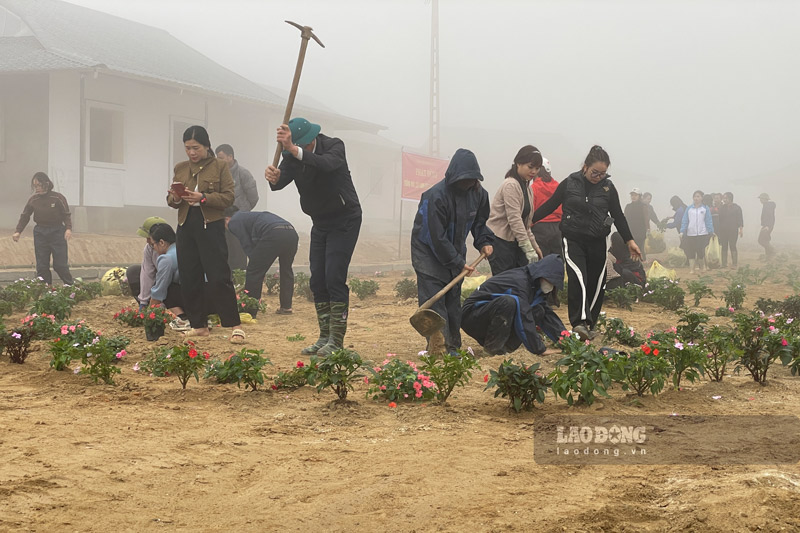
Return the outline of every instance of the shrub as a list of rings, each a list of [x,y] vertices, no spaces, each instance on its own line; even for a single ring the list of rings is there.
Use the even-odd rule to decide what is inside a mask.
[[[396,294],[398,298],[402,299],[406,299],[417,298],[418,292],[416,280],[408,278],[404,278],[396,283],[394,289]]]
[[[706,353],[702,347],[692,343],[685,344],[677,338],[672,345],[662,345],[661,350],[673,367],[672,380],[675,389],[679,389],[681,380],[684,376],[688,380],[693,383],[704,373],[705,367]]]
[[[609,290],[605,292],[604,301],[607,301],[617,307],[623,308],[628,310],[632,310],[632,304],[637,302],[642,293],[641,286],[631,283],[624,286]]]
[[[98,342],[100,335],[85,325],[83,320],[70,324],[63,324],[59,327],[58,336],[50,345],[51,358],[50,366],[58,371],[66,370],[74,359],[82,359],[92,346]]]
[[[63,320],[69,317],[72,309],[75,303],[75,300],[57,291],[49,291],[42,295],[39,299],[35,301],[30,311],[32,313],[53,315],[58,320]]]
[[[735,344],[733,337],[733,331],[715,325],[708,329],[701,343],[702,349],[706,353],[705,370],[707,376],[714,381],[721,382],[724,377],[728,363],[735,360],[741,355],[741,351]]]
[[[10,315],[14,312],[14,308],[12,302],[0,299],[0,316],[6,316]]]
[[[169,360],[171,357],[171,349],[167,347],[162,346],[156,348],[144,359],[133,366],[133,371],[146,373],[153,377],[165,377],[170,375],[168,368]]]
[[[242,289],[238,291],[236,296],[237,300],[237,305],[240,313],[241,312],[247,313],[254,317],[259,311],[263,311],[266,309],[266,305],[258,300],[250,296],[248,290]]]
[[[642,301],[653,303],[669,310],[675,311],[684,305],[685,291],[679,286],[678,281],[674,281],[667,278],[656,278],[649,281],[645,286],[644,293],[642,297]]]
[[[729,284],[727,289],[722,292],[725,303],[725,307],[730,308],[738,309],[742,308],[746,294],[745,286],[734,281]]]
[[[172,347],[164,357],[164,369],[166,373],[176,375],[183,389],[185,389],[189,379],[193,376],[198,383],[199,381],[199,373],[206,365],[206,363],[210,356],[209,352],[203,352],[202,355],[197,351],[196,346],[193,342],[187,340],[186,344],[179,345]]]
[[[423,362],[422,371],[428,374],[435,387],[436,398],[440,403],[444,404],[457,386],[465,386],[471,378],[473,370],[481,367],[471,354],[459,349],[456,354],[443,354],[439,356],[432,354],[428,354],[421,357]]]
[[[306,296],[307,300],[313,302],[314,300],[313,294],[310,287],[310,277],[302,272],[295,273],[295,294]]]
[[[58,293],[71,299],[76,303],[78,303],[91,300],[100,296],[102,292],[102,284],[99,282],[84,282],[76,279],[72,286],[64,286],[56,290]]]
[[[714,297],[713,291],[707,284],[706,280],[702,279],[697,280],[690,280],[687,285],[688,291],[694,298],[694,305],[695,307],[699,306],[700,300],[705,297]]]
[[[336,394],[339,401],[345,400],[349,390],[353,389],[352,383],[354,379],[360,378],[364,375],[357,373],[363,365],[363,361],[357,352],[345,348],[335,351],[329,356],[320,361],[316,356],[311,356],[311,363],[306,374],[309,385],[315,386],[318,392],[330,387]]]
[[[735,312],[734,308],[722,307],[718,307],[715,311],[715,316],[720,317],[728,317],[733,316]]]
[[[17,327],[7,334],[4,342],[6,351],[12,363],[23,364],[27,358],[32,338],[32,331],[26,327]]]
[[[616,342],[623,345],[633,347],[641,345],[643,341],[642,337],[635,332],[634,328],[626,325],[622,319],[618,318],[603,319],[604,331],[604,335],[603,339],[608,342]]]
[[[286,337],[287,341],[292,342],[301,342],[305,340],[306,338],[305,336],[299,333],[294,334],[296,335]]]
[[[20,279],[5,287],[0,293],[0,300],[6,301],[10,303],[14,311],[21,311],[26,307],[29,302],[36,300],[47,291],[48,287],[40,278],[33,280]]]
[[[34,313],[23,318],[22,325],[31,329],[33,340],[46,340],[54,338],[59,334],[60,326],[53,315],[39,315]]]
[[[622,385],[623,390],[633,390],[640,397],[648,391],[655,396],[663,390],[666,380],[670,374],[671,368],[670,364],[661,353],[659,349],[660,341],[652,340],[646,342],[628,354],[621,352],[616,356],[615,373],[615,381],[619,381]]]
[[[118,321],[131,327],[142,327],[144,323],[144,313],[129,307],[127,307],[114,314],[113,318]]]
[[[685,342],[694,343],[699,341],[704,336],[704,325],[709,321],[709,316],[703,313],[692,311],[685,308],[678,311],[679,321],[676,330],[679,337]]]
[[[414,362],[408,361],[404,362],[390,354],[389,354],[382,364],[373,368],[367,368],[372,377],[365,377],[365,383],[371,385],[365,395],[375,400],[380,397],[390,402],[407,400],[411,401],[418,400],[429,400],[435,397],[437,387],[427,374],[419,370]]]
[[[306,376],[307,368],[305,364],[301,361],[297,361],[295,368],[287,372],[279,371],[271,387],[274,390],[278,390],[285,389],[292,390],[303,387],[307,384],[307,380]]]
[[[361,280],[357,278],[350,278],[350,289],[357,295],[359,299],[363,299],[367,297],[376,295],[379,288],[379,283],[371,279],[367,280]]]
[[[206,379],[215,378],[221,383],[231,383],[236,382],[239,387],[244,383],[245,389],[249,388],[254,391],[265,382],[262,369],[265,365],[272,365],[269,359],[263,356],[264,351],[244,348],[237,353],[231,354],[226,361],[220,364],[216,362],[210,364],[205,375]]]
[[[75,369],[76,374],[78,371],[89,375],[96,384],[100,379],[106,384],[114,385],[113,375],[120,373],[120,369],[114,364],[126,356],[125,348],[129,341],[123,337],[104,337],[100,336],[95,339],[91,345],[85,346],[81,357],[83,366]]]
[[[577,401],[582,401],[589,405],[594,402],[596,393],[604,397],[609,397],[607,389],[611,386],[614,362],[607,354],[603,354],[587,341],[580,341],[576,337],[564,331],[558,345],[566,355],[557,362],[555,370],[548,376],[552,381],[552,388],[554,393],[567,401],[568,405],[573,405],[577,394]]]
[[[743,350],[734,371],[738,372],[742,368],[746,368],[756,382],[762,385],[766,383],[767,372],[772,363],[779,358],[784,360],[791,355],[794,341],[790,345],[788,337],[793,337],[790,325],[793,320],[784,316],[773,316],[763,315],[757,311],[747,313],[737,313],[733,318],[735,333],[734,337],[736,344]]]
[[[496,371],[492,369],[485,378],[486,384],[485,391],[496,387],[494,398],[500,396],[509,400],[509,406],[516,412],[533,409],[535,402],[543,403],[551,382],[548,378],[541,374],[538,363],[527,366],[523,364],[516,364],[512,359],[503,361]]]

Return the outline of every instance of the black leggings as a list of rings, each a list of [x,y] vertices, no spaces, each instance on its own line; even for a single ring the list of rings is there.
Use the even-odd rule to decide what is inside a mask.
[[[693,259],[704,260],[705,254],[705,248],[709,245],[710,235],[687,236],[684,239],[684,250],[688,259],[691,260]]]

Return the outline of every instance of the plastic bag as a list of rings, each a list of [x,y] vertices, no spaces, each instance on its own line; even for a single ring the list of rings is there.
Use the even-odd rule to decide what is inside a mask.
[[[721,246],[716,235],[712,235],[708,244],[705,250],[705,263],[707,268],[719,268],[721,264]]]
[[[669,248],[667,257],[665,263],[668,267],[673,268],[677,268],[682,267],[686,265],[686,254],[680,247],[676,247]]]
[[[673,269],[668,269],[661,265],[658,261],[654,260],[652,264],[647,273],[647,279],[649,280],[659,278],[667,278],[674,281],[677,277],[676,271]]]
[[[479,276],[474,276],[466,277],[463,281],[461,289],[461,300],[462,304],[487,278],[484,274]]]
[[[645,250],[647,254],[652,254],[664,252],[667,248],[664,239],[664,232],[657,232],[655,233],[648,233],[645,243]]]
[[[122,285],[123,283],[127,285],[126,269],[120,267],[116,267],[109,270],[102,276],[101,281],[102,290],[101,294],[104,296],[118,296],[123,295]]]

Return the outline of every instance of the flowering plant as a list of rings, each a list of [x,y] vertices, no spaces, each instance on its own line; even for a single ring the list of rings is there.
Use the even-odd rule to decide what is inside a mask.
[[[55,291],[71,299],[76,303],[78,303],[91,300],[100,296],[102,292],[102,284],[99,282],[84,282],[76,279],[72,286],[63,286]]]
[[[248,291],[242,288],[236,295],[238,307],[240,312],[244,312],[254,316],[260,311],[264,311],[266,309],[266,305],[260,301],[250,296]]]
[[[249,388],[254,391],[264,382],[262,367],[272,364],[269,359],[263,356],[264,351],[244,348],[237,353],[233,353],[223,363],[214,362],[209,365],[205,375],[206,379],[214,378],[221,383],[229,383],[236,382],[239,388],[244,381],[245,389]]]
[[[267,275],[265,279],[265,284],[267,288],[267,294],[277,294],[280,289],[280,275],[278,271],[273,274]]]
[[[707,330],[701,343],[702,351],[706,353],[705,372],[710,379],[718,382],[722,381],[726,371],[727,364],[741,356],[741,351],[736,345],[733,338],[733,332],[729,329],[714,325]]]
[[[366,280],[362,280],[358,278],[352,278],[349,280],[350,290],[357,295],[360,300],[370,296],[374,296],[379,289],[379,283],[371,279]]]
[[[150,377],[166,377],[170,375],[168,368],[169,360],[171,357],[170,348],[164,346],[160,346],[151,351],[151,353],[141,361],[133,364],[133,371],[149,374]]]
[[[735,369],[737,373],[743,368],[747,369],[755,381],[762,385],[766,384],[766,377],[768,369],[775,360],[779,358],[785,362],[790,358],[794,342],[795,332],[792,318],[781,314],[771,315],[765,315],[757,310],[749,313],[739,313],[734,316],[735,341],[742,350],[741,356]]]
[[[308,384],[316,387],[318,392],[330,387],[336,394],[339,401],[345,401],[349,390],[353,390],[353,380],[364,376],[358,372],[363,365],[363,361],[357,352],[344,348],[335,351],[329,356],[320,361],[316,356],[312,356],[310,364],[306,374]]]
[[[55,316],[47,314],[40,315],[35,313],[22,318],[22,326],[32,329],[33,340],[43,340],[55,338],[58,334],[60,325],[56,320]]]
[[[435,386],[434,388],[437,400],[441,403],[445,403],[456,386],[464,386],[471,379],[473,370],[481,367],[472,354],[459,349],[457,354],[443,354],[439,356],[428,354],[421,356],[423,362],[422,371],[428,374]]]
[[[706,352],[702,346],[689,341],[683,342],[677,336],[671,345],[667,344],[662,345],[661,350],[666,358],[673,367],[672,380],[675,389],[679,389],[681,380],[684,377],[693,383],[705,372]]]
[[[623,308],[628,310],[632,310],[632,304],[638,302],[638,301],[642,294],[642,288],[633,282],[628,284],[614,289],[608,290],[605,293],[604,299],[617,307]]]
[[[694,299],[694,306],[698,307],[702,298],[707,297],[713,297],[715,296],[712,289],[707,285],[707,281],[703,278],[698,280],[690,280],[687,285],[688,290]]]
[[[697,342],[703,338],[705,332],[704,325],[709,321],[709,316],[703,313],[689,310],[688,308],[678,310],[679,324],[676,328],[676,332],[683,342]]]
[[[30,328],[24,327],[17,327],[7,334],[5,340],[5,349],[12,363],[22,364],[27,358],[32,337],[32,332]]]
[[[37,299],[47,290],[47,286],[41,278],[37,278],[33,280],[28,280],[21,278],[5,287],[0,293],[0,300],[10,302],[14,311],[22,311],[29,302]]]
[[[72,309],[76,302],[74,298],[64,294],[56,290],[52,290],[43,294],[39,299],[35,301],[31,309],[30,313],[47,314],[54,315],[57,320],[63,320],[70,316]]]
[[[114,314],[113,319],[118,321],[131,327],[141,327],[144,323],[144,313],[130,307],[126,307]]]
[[[623,390],[633,390],[640,397],[649,390],[652,395],[656,395],[662,391],[671,371],[671,367],[669,363],[663,356],[660,350],[660,342],[656,340],[649,340],[626,355],[621,352],[614,357],[616,365],[616,371],[615,381],[619,381],[622,385]]]
[[[297,361],[295,367],[291,370],[287,372],[279,371],[271,387],[274,390],[286,389],[293,390],[305,386],[307,383],[306,373],[313,370],[310,366],[306,366],[302,361]]]
[[[511,407],[517,412],[533,409],[535,401],[543,403],[547,392],[552,382],[540,372],[538,363],[528,366],[515,364],[512,360],[504,360],[496,371],[492,370],[483,380],[487,383],[484,390],[497,387],[494,396],[508,397]]]
[[[156,306],[151,306],[144,310],[143,315],[143,324],[146,332],[151,335],[159,336],[163,333],[167,323],[176,316],[160,304]]]
[[[410,361],[404,362],[388,353],[386,358],[381,365],[373,368],[367,368],[372,377],[365,377],[364,381],[371,386],[365,395],[375,400],[380,397],[388,401],[419,400],[429,400],[434,398],[437,390],[429,375],[419,370],[414,362]]]
[[[570,406],[576,401],[573,395],[577,394],[577,399],[590,405],[594,402],[596,393],[604,397],[609,397],[607,390],[611,385],[614,362],[607,354],[603,354],[588,341],[581,341],[568,332],[564,330],[558,344],[565,356],[557,362],[555,370],[550,373],[548,378],[552,380],[552,388],[554,393],[567,401]]]
[[[404,278],[397,282],[394,287],[395,293],[397,297],[403,300],[413,298],[417,299],[418,293],[417,285],[416,280],[408,278]]]
[[[649,280],[645,285],[641,301],[653,303],[666,309],[675,311],[684,305],[685,291],[678,285],[678,281],[667,278],[656,278]]]
[[[725,302],[725,306],[729,308],[740,309],[743,305],[746,294],[745,286],[738,283],[734,280],[728,285],[727,289],[723,291],[722,295]]]
[[[209,352],[198,352],[194,343],[188,340],[185,344],[175,346],[168,351],[165,355],[165,369],[166,373],[176,375],[183,389],[185,389],[189,379],[193,376],[198,383],[199,381],[199,371],[205,367],[206,363],[210,356]]]
[[[129,342],[127,338],[119,336],[108,337],[98,336],[89,345],[85,345],[81,357],[82,366],[77,367],[74,372],[88,374],[96,384],[100,380],[107,384],[114,385],[113,375],[120,373],[120,369],[114,365],[127,355],[126,348]]]
[[[66,370],[73,359],[79,358],[83,357],[87,347],[94,344],[98,341],[100,335],[86,326],[83,320],[70,324],[62,324],[58,330],[58,337],[50,344],[50,350],[52,358],[49,365],[57,371]]]
[[[605,325],[604,340],[610,342],[616,342],[623,345],[633,347],[641,345],[643,341],[642,337],[635,332],[634,328],[626,325],[622,319],[618,318],[608,318],[604,321]]]

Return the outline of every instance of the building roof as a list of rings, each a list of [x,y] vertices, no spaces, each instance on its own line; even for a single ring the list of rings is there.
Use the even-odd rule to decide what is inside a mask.
[[[215,93],[226,97],[247,100],[281,108],[285,106],[286,98],[227,69],[177,39],[164,30],[58,0],[0,0],[0,5],[19,18],[30,29],[21,36],[0,37],[0,72],[32,72],[65,69],[106,70],[179,86],[184,88]],[[309,112],[318,111],[324,114],[335,115],[339,120],[375,131],[386,128],[378,125],[333,113],[329,110],[303,106],[299,111]]]

